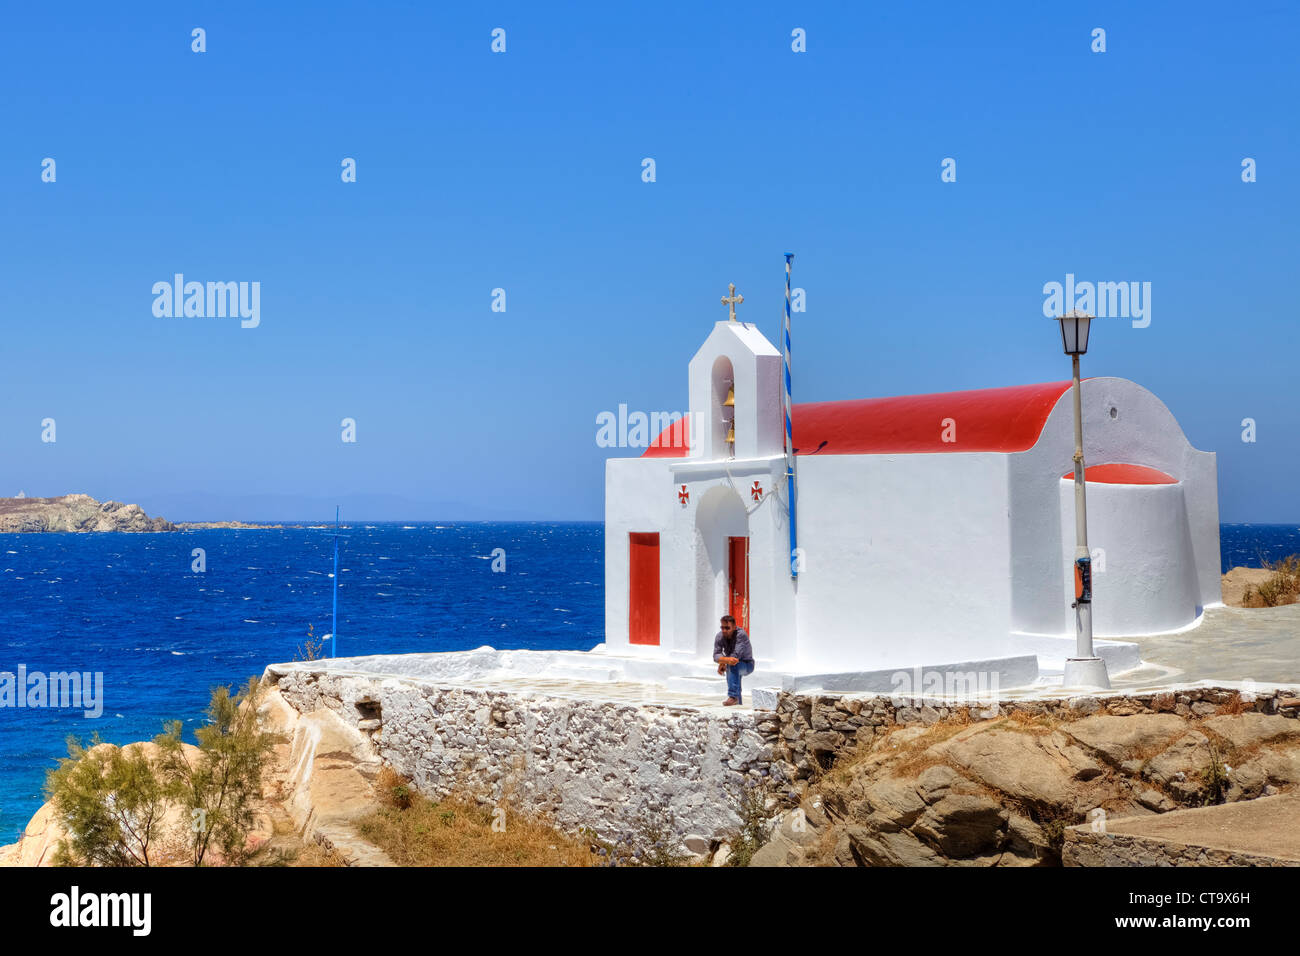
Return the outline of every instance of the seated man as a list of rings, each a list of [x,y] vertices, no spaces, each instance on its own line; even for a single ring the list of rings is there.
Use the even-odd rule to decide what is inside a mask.
[[[742,701],[741,684],[742,677],[751,674],[755,667],[749,637],[743,629],[737,628],[734,617],[730,615],[726,615],[721,618],[721,629],[715,637],[713,658],[718,662],[718,673],[727,675],[728,698],[723,702],[725,706],[739,705]]]

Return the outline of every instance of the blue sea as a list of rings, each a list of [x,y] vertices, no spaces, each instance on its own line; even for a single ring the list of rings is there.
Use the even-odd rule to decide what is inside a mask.
[[[1221,524],[1220,531],[1221,569],[1224,574],[1233,567],[1261,567],[1264,561],[1272,562],[1293,554],[1300,553],[1300,527],[1293,525],[1261,524]]]
[[[333,529],[209,530],[162,534],[0,534],[0,670],[103,672],[103,716],[87,719],[79,709],[0,708],[0,844],[13,842],[41,803],[45,771],[67,752],[65,741],[70,733],[86,740],[94,733],[115,744],[151,738],[161,732],[164,720],[181,718],[189,729],[202,722],[210,686],[240,684],[270,663],[292,660],[311,629],[318,639],[331,631]],[[466,650],[484,645],[500,648],[589,649],[603,640],[603,525],[599,523],[420,523],[344,526],[340,540],[337,655]],[[505,571],[493,572],[492,552],[504,550]],[[193,572],[195,548],[203,548],[206,571]]]
[[[281,530],[214,530],[167,534],[0,534],[0,671],[88,671],[104,673],[103,715],[89,720],[78,709],[0,709],[0,843],[12,842],[41,803],[45,771],[65,752],[69,734],[121,743],[155,737],[166,720],[180,718],[191,728],[202,720],[210,686],[239,684],[271,663],[292,660],[311,629],[318,638],[331,632],[333,530],[285,529]],[[603,526],[599,523],[457,523],[366,524],[344,528],[340,546],[338,655],[471,649],[486,644],[501,648],[589,649],[603,640]],[[1223,570],[1300,552],[1300,526],[1224,525],[1221,530]],[[206,571],[192,571],[195,548],[203,548]],[[493,550],[504,550],[505,571],[493,572]]]

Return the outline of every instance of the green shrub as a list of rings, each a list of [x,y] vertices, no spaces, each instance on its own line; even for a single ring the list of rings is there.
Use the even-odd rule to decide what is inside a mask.
[[[260,729],[256,708],[260,695],[260,681],[251,677],[241,692],[232,698],[229,687],[214,688],[208,708],[208,723],[195,731],[198,753],[188,758],[182,748],[180,720],[169,723],[165,733],[154,739],[160,748],[160,766],[170,797],[191,810],[191,858],[194,866],[202,866],[210,849],[217,848],[227,863],[236,865],[247,861],[246,839],[255,822],[255,804],[262,796],[262,776],[277,737]]]
[[[151,866],[150,854],[160,837],[167,801],[166,785],[142,748],[105,745],[96,733],[89,748],[84,748],[76,737],[68,737],[68,754],[47,776],[45,791],[67,836],[57,844],[53,858],[55,865],[88,866]]]

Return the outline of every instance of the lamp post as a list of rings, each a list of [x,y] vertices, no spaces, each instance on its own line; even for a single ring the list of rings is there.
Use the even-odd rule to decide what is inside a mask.
[[[1092,573],[1086,526],[1085,467],[1083,451],[1080,371],[1080,356],[1086,353],[1092,316],[1076,310],[1059,317],[1064,352],[1072,357],[1074,431],[1075,447],[1073,456],[1075,501],[1076,543],[1074,566],[1076,629],[1076,655],[1066,660],[1063,685],[1069,687],[1110,689],[1106,663],[1094,654],[1092,627]]]

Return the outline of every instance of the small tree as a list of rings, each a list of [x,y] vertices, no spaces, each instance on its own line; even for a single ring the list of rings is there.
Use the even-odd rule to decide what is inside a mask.
[[[59,841],[53,859],[54,865],[150,866],[149,853],[161,830],[167,802],[166,787],[142,747],[121,748],[104,744],[96,733],[88,750],[74,737],[67,738],[69,757],[61,759],[58,767],[48,772],[45,788],[47,799],[52,803],[67,836]]]
[[[190,847],[193,866],[202,866],[210,849],[217,848],[227,864],[238,865],[247,859],[246,837],[254,822],[256,802],[261,798],[263,772],[277,736],[260,729],[256,710],[261,688],[258,678],[250,678],[242,691],[232,698],[229,687],[214,688],[208,710],[209,722],[195,732],[199,752],[187,757],[182,744],[180,720],[169,723],[166,732],[155,739],[160,748],[160,766],[169,796],[190,810],[192,821]]]

